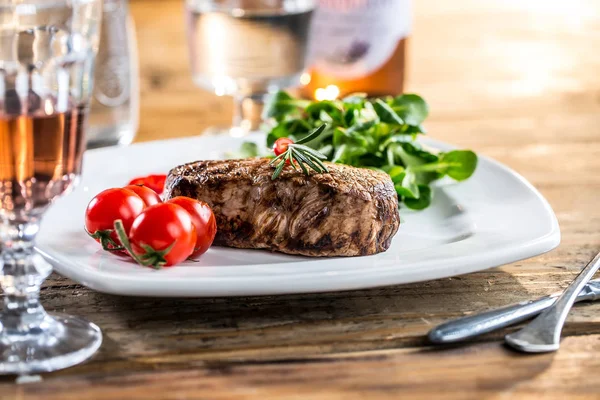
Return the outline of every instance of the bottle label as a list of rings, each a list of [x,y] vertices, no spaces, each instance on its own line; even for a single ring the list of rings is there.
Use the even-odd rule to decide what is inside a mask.
[[[410,0],[320,0],[312,23],[311,34],[311,65],[321,73],[347,79],[357,78],[367,75],[381,67],[392,56],[399,40],[409,35],[411,22],[410,7]]]

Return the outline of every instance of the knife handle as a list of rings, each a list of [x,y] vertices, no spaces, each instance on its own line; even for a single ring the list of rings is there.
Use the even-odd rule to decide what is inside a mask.
[[[434,343],[450,343],[457,342],[502,328],[530,319],[552,305],[556,300],[556,296],[549,296],[536,300],[528,301],[470,316],[467,316],[444,323],[432,329],[428,335],[429,340]]]

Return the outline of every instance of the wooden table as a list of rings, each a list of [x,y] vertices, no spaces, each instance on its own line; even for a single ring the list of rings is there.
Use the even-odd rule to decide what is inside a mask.
[[[423,336],[434,325],[448,319],[547,294],[564,287],[600,248],[600,5],[597,1],[419,0],[415,2],[415,26],[410,48],[409,90],[423,94],[431,103],[432,115],[426,126],[434,137],[476,150],[510,166],[530,180],[548,199],[559,218],[563,237],[561,246],[547,255],[482,272],[429,282],[353,292],[246,298],[180,299],[127,298],[96,293],[55,274],[46,282],[42,297],[47,309],[84,316],[96,322],[106,335],[100,353],[84,365],[44,375],[41,382],[15,385],[13,377],[0,380],[0,398],[5,399],[281,399],[471,398],[476,399],[533,398],[599,398],[600,385],[600,304],[580,304],[570,315],[560,352],[552,354],[521,356],[502,347],[503,332],[488,335],[464,346],[432,347]],[[193,88],[187,64],[181,0],[133,0],[131,5],[139,36],[142,79],[142,99],[140,141],[197,134],[210,125],[229,122],[231,101]]]

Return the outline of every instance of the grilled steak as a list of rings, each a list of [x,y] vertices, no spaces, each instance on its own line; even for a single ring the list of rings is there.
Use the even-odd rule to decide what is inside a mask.
[[[387,174],[371,170],[328,163],[329,174],[311,173],[309,177],[287,166],[276,180],[271,180],[273,169],[268,159],[251,159],[216,161],[200,161],[177,167],[170,171],[166,185],[166,197],[185,196],[204,201],[211,206],[216,217],[218,230],[214,244],[240,248],[266,249],[291,254],[310,256],[354,256],[375,254],[387,250],[399,226],[398,199],[392,182]]]

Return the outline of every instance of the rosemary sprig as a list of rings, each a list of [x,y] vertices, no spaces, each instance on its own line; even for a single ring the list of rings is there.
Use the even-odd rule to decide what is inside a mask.
[[[297,172],[298,165],[305,175],[309,175],[308,167],[318,173],[328,173],[329,171],[322,161],[327,160],[326,156],[316,150],[304,145],[316,138],[325,130],[327,124],[322,124],[300,140],[294,143],[289,144],[286,151],[275,158],[269,163],[275,166],[275,170],[272,176],[272,180],[278,179],[285,165],[289,163]]]

